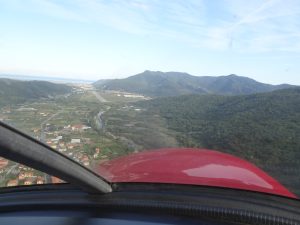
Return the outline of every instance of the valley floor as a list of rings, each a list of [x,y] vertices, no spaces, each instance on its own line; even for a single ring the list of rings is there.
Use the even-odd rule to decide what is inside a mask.
[[[140,115],[143,109],[136,108],[133,104],[135,101],[147,99],[147,98],[129,93],[113,92],[99,92],[95,90],[90,86],[85,84],[84,87],[76,86],[76,90],[70,95],[66,95],[51,99],[45,99],[3,107],[0,112],[0,119],[5,122],[41,141],[45,143],[55,150],[60,152],[94,171],[100,163],[119,156],[151,148],[170,146],[176,146],[176,141],[164,126],[163,120],[155,114],[150,118],[146,118]],[[58,179],[49,176],[22,165],[0,158],[0,172],[1,176],[0,181],[0,186],[27,185],[40,183],[63,182]]]

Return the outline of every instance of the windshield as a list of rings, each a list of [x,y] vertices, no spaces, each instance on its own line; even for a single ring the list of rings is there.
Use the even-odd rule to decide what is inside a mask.
[[[299,159],[300,155],[300,69],[298,65],[300,48],[299,23],[300,2],[291,0],[263,1],[226,1],[141,1],[137,0],[121,1],[54,1],[50,0],[34,1],[0,1],[0,121],[20,130],[103,177],[110,182],[176,183],[226,187],[280,194],[282,190],[300,195]],[[25,185],[64,182],[59,179],[0,157],[1,186]],[[35,181],[25,183],[24,175]]]

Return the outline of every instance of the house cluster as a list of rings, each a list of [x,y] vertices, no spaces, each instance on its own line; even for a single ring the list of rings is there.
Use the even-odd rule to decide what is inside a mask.
[[[19,174],[13,179],[8,180],[7,184],[6,185],[7,187],[21,185],[29,185],[40,184],[44,184],[45,182],[45,180],[43,176],[37,174],[35,170],[26,166],[19,164],[18,166]]]
[[[1,109],[0,114],[0,121],[6,122],[4,121],[8,120],[8,115],[9,113],[10,115],[11,111],[10,107],[5,107]]]
[[[116,95],[116,96],[121,97],[130,98],[134,98],[147,99],[147,97],[146,96],[135,93],[126,92],[120,91],[106,90],[105,92]]]
[[[89,126],[88,126],[81,124],[76,124],[72,126],[71,125],[71,130],[74,131],[76,131],[81,132],[92,128]]]
[[[44,184],[46,183],[45,176],[41,173],[29,167],[20,164],[14,163],[9,165],[9,161],[1,157],[0,158],[0,172],[3,173],[7,172],[7,171],[13,167],[18,173],[12,176],[12,178],[7,181],[6,186],[8,187],[24,185],[39,185]],[[63,183],[64,181],[58,178],[53,176],[49,176],[50,181],[49,179],[47,182],[58,183]],[[4,170],[7,169],[6,171]]]
[[[61,152],[63,152],[67,150],[67,148],[65,142],[63,140],[63,136],[59,135],[61,136],[56,136],[55,138],[49,139],[46,140],[46,144],[50,146],[52,148]]]
[[[77,94],[84,94],[85,92],[85,87],[81,85],[76,85],[78,86],[72,89],[72,93]]]
[[[40,112],[39,114],[44,117],[46,117],[50,114],[48,113]]]
[[[100,148],[96,147],[95,150],[95,152],[90,156],[85,153],[80,152],[72,153],[72,157],[74,160],[87,167],[89,167],[91,164],[92,159],[99,159],[101,150]],[[107,156],[102,155],[101,158],[103,159],[107,158]]]
[[[29,185],[42,184],[46,183],[45,176],[33,169],[23,165],[19,164],[15,164],[15,169],[20,172],[11,179],[7,181],[6,186],[8,187],[22,185]],[[97,147],[96,147],[94,152],[90,157],[88,154],[80,152],[68,152],[68,155],[74,159],[74,160],[87,167],[91,166],[92,160],[93,159],[97,159],[100,157],[101,149]],[[5,173],[5,169],[9,169],[6,167],[9,166],[9,161],[5,159],[0,157],[0,174]],[[52,183],[62,183],[65,182],[56,177],[51,176],[50,178]],[[102,155],[101,158],[103,158]]]
[[[62,130],[58,131],[51,129],[51,127],[55,127],[55,125],[47,123],[44,131],[45,135],[52,137],[53,138],[48,138],[45,140],[47,145],[48,145],[52,148],[59,151],[60,152],[65,152],[70,149],[74,149],[75,147],[79,147],[84,143],[89,144],[91,139],[87,138],[83,138],[83,137],[80,139],[76,137],[71,137],[71,139],[68,143],[63,140],[63,135],[65,134],[77,136],[76,133],[81,133],[89,129],[91,129],[91,127],[83,124],[77,124],[64,126]],[[36,138],[39,138],[41,130],[37,127],[32,129],[32,132],[35,134]]]
[[[68,124],[70,125],[64,126],[63,130],[66,131],[82,132],[87,130],[92,128],[89,126],[83,125],[85,124],[78,124],[72,125]]]
[[[95,151],[95,152],[93,156],[94,159],[98,158],[100,153],[100,148],[96,148]]]
[[[0,157],[0,169],[4,169],[8,164],[8,160],[4,158]]]
[[[83,165],[87,167],[91,166],[93,160],[97,160],[104,157],[100,155],[101,153],[101,149],[97,147],[92,152],[88,153],[84,152],[82,148],[86,145],[92,144],[93,142],[90,137],[85,137],[84,132],[92,128],[84,124],[70,124],[63,127],[58,131],[55,124],[46,123],[45,127],[43,132],[40,127],[36,127],[31,129],[37,138],[45,138],[44,141],[52,148],[64,154]],[[0,157],[0,176],[5,174],[6,175],[9,169],[9,177],[6,181],[6,186],[30,185],[43,184],[49,182],[56,183],[60,183],[65,182],[56,177],[49,176],[49,178],[41,173],[35,170],[23,165],[15,163],[11,163],[7,160]],[[45,112],[42,116],[47,114]]]
[[[52,148],[60,152],[67,152],[68,150],[72,150],[77,147],[81,147],[84,142],[83,139],[77,138],[73,138],[68,142],[66,142],[64,141],[62,136],[58,136],[56,137],[51,139],[47,139],[46,142],[46,144],[50,146]]]
[[[72,84],[73,88],[72,92],[75,93],[81,93],[81,92],[83,93],[89,91],[93,91],[94,89],[94,87],[89,83],[82,83],[78,84],[74,83]]]
[[[90,160],[89,156],[86,154],[79,152],[77,152],[73,154],[73,159],[83,165],[87,167],[90,166],[91,161]]]
[[[68,141],[64,141],[63,135],[59,135],[54,138],[46,140],[47,145],[48,145],[55,150],[56,150],[64,154],[85,166],[90,166],[91,163],[89,159],[93,157],[93,155],[89,156],[81,151],[84,144],[90,144],[91,142],[90,138],[79,137],[81,138],[75,137],[67,140],[70,140]],[[77,129],[84,129],[85,125],[80,125],[82,126],[70,126],[70,130]],[[96,150],[97,154],[101,153],[99,148],[98,150]],[[98,155],[94,156],[98,158]]]
[[[0,113],[0,121],[4,121],[3,122],[7,119],[7,116],[3,114]]]
[[[11,114],[11,109],[8,105],[7,107],[3,107],[2,109],[2,113],[5,114]]]
[[[8,164],[8,160],[4,158],[0,157],[0,178],[1,176],[5,171],[5,167],[6,168]]]

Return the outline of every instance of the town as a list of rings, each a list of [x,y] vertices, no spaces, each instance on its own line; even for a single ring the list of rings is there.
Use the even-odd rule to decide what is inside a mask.
[[[108,101],[101,97],[96,93],[90,85],[82,84],[84,85],[73,85],[73,93],[49,99],[42,99],[24,104],[12,105],[4,107],[0,110],[0,120],[16,128],[50,146],[53,150],[65,155],[86,167],[93,170],[101,163],[124,153],[124,149],[128,150],[128,146],[124,146],[124,141],[120,141],[118,137],[109,132],[104,132],[104,121],[99,121],[102,114],[106,111],[111,108],[110,101],[124,101],[128,102],[145,98],[142,96],[129,93],[113,92],[102,93]],[[0,157],[0,186],[7,186],[28,185],[50,183],[61,183],[63,181],[53,176],[48,175],[25,166]],[[132,109],[137,111],[140,109]]]

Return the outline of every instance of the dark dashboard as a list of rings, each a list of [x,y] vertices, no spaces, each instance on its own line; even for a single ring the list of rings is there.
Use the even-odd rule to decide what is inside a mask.
[[[58,211],[30,211],[32,212],[20,213],[12,213],[1,215],[0,224],[13,225],[22,225],[27,224],[34,225],[38,225],[42,224],[47,225],[80,225],[78,224],[87,225],[98,225],[102,224],[111,225],[166,225],[181,225],[186,224],[197,225],[195,224],[212,225],[227,224],[229,223],[207,221],[203,219],[178,216],[154,215],[150,213],[146,214],[138,213],[122,213],[120,212],[116,213],[100,212],[91,214],[78,211],[66,211],[62,212]]]
[[[0,224],[12,225],[27,224],[33,225],[42,224],[50,225],[105,224],[111,225],[130,224],[154,225],[171,224],[177,225],[186,224],[220,225],[235,224],[286,225],[299,224],[300,218],[300,205],[299,201],[281,197],[251,192],[217,188],[180,185],[146,184],[123,184],[113,184],[114,192],[106,194],[93,195],[82,191],[68,184],[35,186],[31,187],[20,187],[1,190],[0,197]]]

